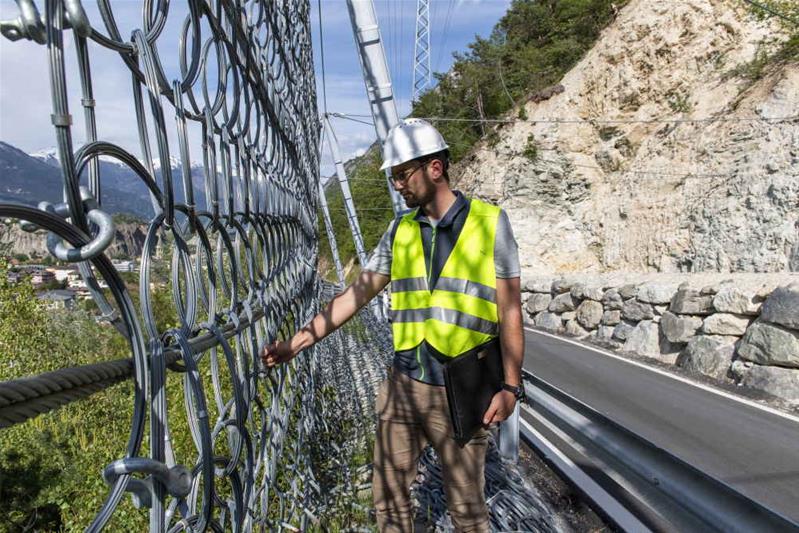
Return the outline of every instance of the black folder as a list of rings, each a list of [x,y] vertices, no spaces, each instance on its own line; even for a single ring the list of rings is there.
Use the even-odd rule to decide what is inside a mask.
[[[490,341],[452,359],[444,365],[444,377],[451,418],[453,423],[456,442],[461,446],[465,445],[479,428],[483,426],[483,417],[494,395],[502,389],[504,378],[499,338]]]

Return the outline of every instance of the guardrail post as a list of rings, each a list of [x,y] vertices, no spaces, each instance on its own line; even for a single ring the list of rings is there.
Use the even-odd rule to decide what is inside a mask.
[[[518,461],[519,439],[519,428],[520,402],[517,402],[513,412],[510,417],[500,424],[499,429],[499,436],[498,443],[500,456],[504,459],[515,463]]]

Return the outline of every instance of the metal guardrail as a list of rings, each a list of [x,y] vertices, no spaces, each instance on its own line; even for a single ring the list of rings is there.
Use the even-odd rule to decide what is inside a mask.
[[[536,451],[586,497],[597,512],[621,529],[628,531],[733,532],[799,532],[799,525],[743,495],[724,483],[704,473],[616,423],[580,401],[525,371],[524,378],[528,405],[522,411],[521,435],[523,440]]]

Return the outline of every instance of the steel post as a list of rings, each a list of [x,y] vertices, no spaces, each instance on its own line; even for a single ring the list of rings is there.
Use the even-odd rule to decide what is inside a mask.
[[[348,0],[347,3],[360,63],[362,68],[368,98],[378,139],[382,146],[391,127],[398,123],[399,119],[393,92],[391,78],[387,63],[373,2],[372,0]],[[404,200],[393,188],[387,173],[385,173],[395,215],[407,210]]]

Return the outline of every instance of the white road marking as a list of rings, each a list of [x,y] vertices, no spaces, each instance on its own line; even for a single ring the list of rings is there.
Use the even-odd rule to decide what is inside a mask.
[[[776,409],[707,385],[689,379],[666,371],[659,368],[647,365],[641,362],[620,356],[606,350],[600,348],[577,342],[573,340],[549,333],[533,329],[525,326],[524,330],[540,335],[545,336],[583,348],[656,373],[712,393],[767,412],[774,415],[799,423],[799,417],[784,412]]]

